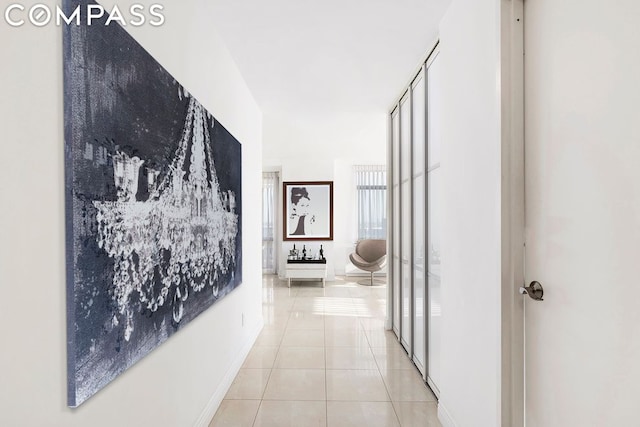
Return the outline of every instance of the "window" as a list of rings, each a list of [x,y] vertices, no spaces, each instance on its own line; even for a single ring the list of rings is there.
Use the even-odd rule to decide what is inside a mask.
[[[277,172],[263,172],[263,198],[262,231],[263,273],[275,274],[277,271],[276,230],[276,219],[279,182],[279,176]]]
[[[387,227],[387,203],[386,196],[387,186],[386,167],[382,165],[355,166],[354,169],[357,194],[358,232],[358,240],[367,239],[386,239]]]

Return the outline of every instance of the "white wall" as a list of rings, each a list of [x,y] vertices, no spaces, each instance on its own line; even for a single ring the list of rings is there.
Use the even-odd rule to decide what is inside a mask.
[[[244,253],[243,284],[74,411],[66,407],[66,355],[63,134],[62,31],[56,26],[12,28],[0,21],[1,79],[4,83],[0,112],[2,135],[0,165],[0,287],[3,302],[0,311],[0,334],[2,341],[0,356],[0,426],[101,426],[124,425],[193,426],[206,409],[212,417],[218,398],[235,373],[229,370],[241,361],[242,352],[250,345],[261,324],[261,255],[257,237],[260,233],[261,145],[261,113],[232,60],[206,17],[207,2],[203,0],[165,2],[166,24],[160,28],[142,27],[131,31],[142,45],[206,106],[243,145],[243,249]],[[242,312],[245,316],[245,326],[240,325]]]
[[[324,115],[316,114],[312,117],[301,115],[264,114],[264,143],[263,164],[264,170],[279,170],[281,181],[334,181],[334,242],[296,242],[297,248],[304,244],[315,249],[322,243],[325,251],[329,278],[345,274],[349,253],[353,251],[357,236],[356,199],[352,168],[356,164],[386,164],[386,113],[333,113]],[[280,266],[280,274],[283,274],[286,255],[294,242],[284,242],[281,247]],[[280,235],[282,232],[282,204],[280,200],[279,207],[279,216]]]
[[[454,0],[440,25],[440,57],[443,80],[442,96],[443,138],[442,148],[443,198],[444,209],[442,259],[442,370],[440,388],[440,416],[445,425],[484,427],[500,425],[500,359],[501,207],[501,155],[499,81],[500,76],[499,25],[499,2],[495,0]]]

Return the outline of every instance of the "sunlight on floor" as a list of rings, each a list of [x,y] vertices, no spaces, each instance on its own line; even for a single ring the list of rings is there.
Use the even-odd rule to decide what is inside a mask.
[[[263,309],[264,327],[218,410],[210,426],[330,426],[420,426],[439,427],[436,400],[393,333],[385,330],[387,286],[363,286],[342,277],[327,283],[325,288],[313,281],[294,281],[290,287],[276,276],[263,276]]]

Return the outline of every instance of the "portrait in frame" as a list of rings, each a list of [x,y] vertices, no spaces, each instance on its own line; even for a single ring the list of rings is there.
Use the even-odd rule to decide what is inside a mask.
[[[283,182],[283,189],[283,240],[287,241],[298,240],[333,240],[333,181],[312,181],[300,182]]]

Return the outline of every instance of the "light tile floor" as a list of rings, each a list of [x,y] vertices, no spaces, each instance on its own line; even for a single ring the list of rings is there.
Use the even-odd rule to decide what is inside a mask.
[[[324,289],[319,282],[294,282],[290,288],[275,276],[264,276],[263,281],[263,313],[265,326],[209,426],[311,427],[320,426],[336,427],[359,426],[374,427],[401,426],[442,427],[437,418],[436,400],[392,333],[384,330],[387,291],[386,286],[364,286],[343,278],[327,283]]]

